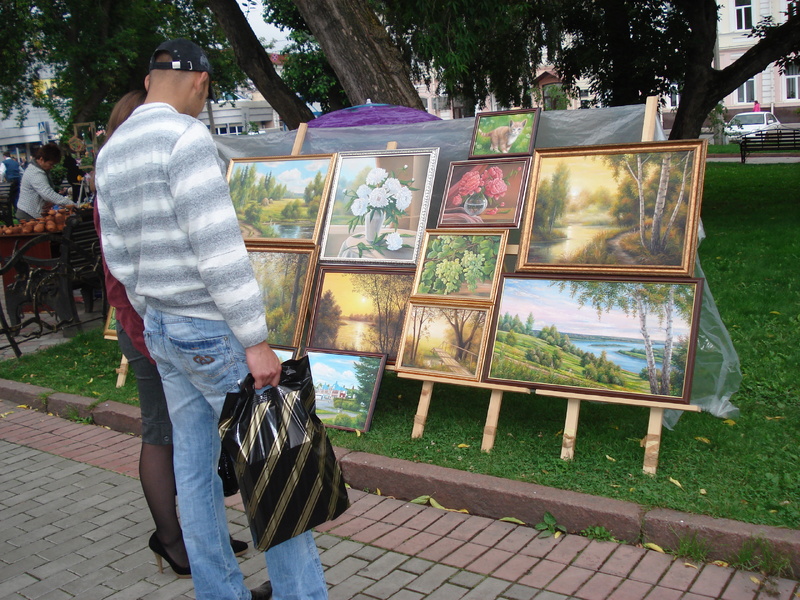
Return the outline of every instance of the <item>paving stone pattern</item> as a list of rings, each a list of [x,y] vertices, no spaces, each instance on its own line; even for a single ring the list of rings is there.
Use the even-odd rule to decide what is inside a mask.
[[[704,600],[789,600],[800,598],[798,582],[786,579],[766,581],[759,575],[711,565],[694,565],[653,551],[570,535],[558,539],[537,537],[535,529],[465,514],[445,511],[351,490],[352,507],[340,518],[317,529],[316,537],[332,600],[639,600]],[[146,542],[153,527],[136,475],[140,439],[96,426],[78,424],[16,406],[0,400],[0,600],[194,599],[191,580],[177,579],[169,569],[159,574]],[[263,556],[252,549],[239,562],[249,586],[256,587],[267,577]],[[227,508],[231,532],[240,539],[249,539],[245,516],[235,503]]]

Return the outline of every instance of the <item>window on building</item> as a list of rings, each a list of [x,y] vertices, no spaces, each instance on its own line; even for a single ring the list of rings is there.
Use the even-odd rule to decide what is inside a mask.
[[[736,28],[738,30],[743,30],[752,29],[753,23],[752,0],[735,0]]]
[[[564,91],[562,84],[558,83],[544,85],[542,88],[543,100],[543,110],[563,110],[569,107],[569,100]]]
[[[433,110],[435,111],[450,110],[450,100],[448,95],[440,95],[432,99],[433,106]]]
[[[739,87],[736,92],[736,101],[739,103],[753,103],[755,100],[755,79],[750,79]]]
[[[794,99],[800,99],[800,62],[797,62],[786,65],[784,76],[785,76],[786,83],[785,87],[787,100]]]

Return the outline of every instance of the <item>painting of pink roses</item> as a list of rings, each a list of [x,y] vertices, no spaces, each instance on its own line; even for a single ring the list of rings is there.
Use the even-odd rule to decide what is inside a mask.
[[[518,158],[475,160],[451,162],[440,211],[438,227],[518,227],[522,209],[527,190],[531,158]]]

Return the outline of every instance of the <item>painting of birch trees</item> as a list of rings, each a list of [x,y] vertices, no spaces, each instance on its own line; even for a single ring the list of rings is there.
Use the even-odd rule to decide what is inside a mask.
[[[706,142],[697,140],[537,151],[534,161],[533,208],[528,214],[522,236],[518,267],[519,271],[553,271],[692,275],[695,256]]]

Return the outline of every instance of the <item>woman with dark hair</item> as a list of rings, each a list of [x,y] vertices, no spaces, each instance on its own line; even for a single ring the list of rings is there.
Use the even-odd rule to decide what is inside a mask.
[[[116,308],[118,343],[136,377],[138,389],[142,421],[142,441],[139,464],[140,481],[147,503],[156,526],[156,530],[149,539],[149,547],[155,554],[159,569],[163,570],[162,559],[166,560],[179,578],[190,577],[191,573],[175,504],[176,488],[173,464],[172,428],[159,372],[144,342],[144,325],[142,319],[130,303],[124,287],[105,269],[108,304]],[[145,101],[146,91],[140,90],[130,92],[123,96],[113,108],[107,124],[106,141],[111,136],[118,126],[128,118],[133,111]],[[231,545],[235,555],[239,556],[245,553],[248,547],[247,543],[231,538]],[[99,233],[100,229],[98,213],[95,209],[94,220]]]
[[[16,214],[18,220],[32,220],[41,217],[46,202],[62,205],[76,205],[73,201],[53,190],[48,177],[48,173],[61,159],[61,152],[55,144],[47,144],[37,149],[33,155],[34,160],[24,172],[20,185],[20,190]]]

